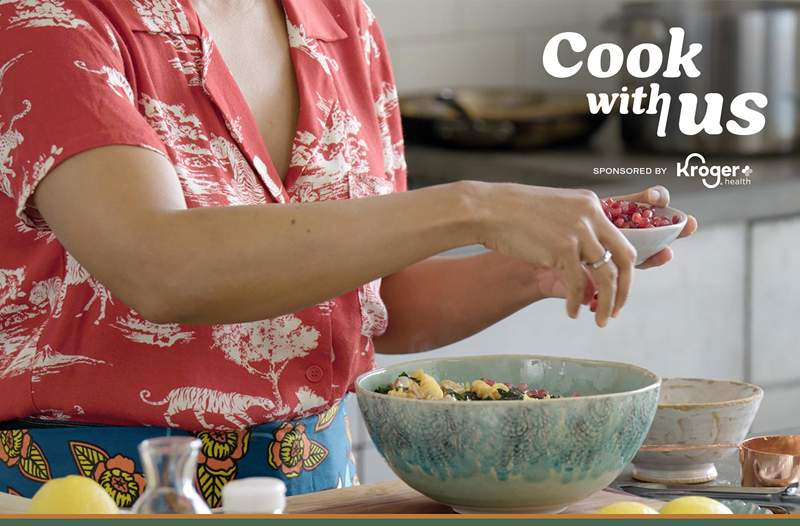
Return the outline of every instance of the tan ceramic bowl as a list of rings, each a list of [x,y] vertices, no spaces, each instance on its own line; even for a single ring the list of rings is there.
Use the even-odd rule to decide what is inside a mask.
[[[762,388],[751,384],[729,381],[673,378],[663,380],[660,400],[655,418],[644,444],[635,457],[633,475],[636,479],[651,482],[682,484],[701,483],[716,479],[717,471],[714,463],[732,454],[747,435],[760,405],[763,394]]]

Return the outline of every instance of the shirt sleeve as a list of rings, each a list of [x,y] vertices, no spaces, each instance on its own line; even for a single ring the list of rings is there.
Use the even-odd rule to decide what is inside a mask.
[[[59,164],[78,153],[108,145],[130,145],[141,146],[166,154],[159,138],[138,111],[132,88],[125,74],[126,66],[118,42],[105,17],[87,2],[69,2],[49,21],[27,19],[19,13],[18,2],[0,4],[0,199],[10,198],[15,201],[16,214],[26,225],[47,230],[47,226],[30,202],[39,183]]]
[[[401,192],[407,190],[407,170],[401,116],[396,85],[387,46],[383,34],[375,17],[366,3],[361,2],[360,25],[362,29],[360,37],[365,60],[369,64],[372,89],[382,141],[384,162],[386,174],[393,178],[395,191]]]

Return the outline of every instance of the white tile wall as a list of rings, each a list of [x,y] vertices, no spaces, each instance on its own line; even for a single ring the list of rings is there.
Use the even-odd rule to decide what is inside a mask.
[[[800,327],[797,322],[800,311],[800,256],[792,249],[800,238],[800,219],[764,222],[756,225],[753,230],[752,322],[753,378],[755,382],[777,383],[796,382],[800,379]]]
[[[582,32],[591,43],[607,18],[616,10],[621,0],[366,0],[383,28],[394,64],[400,92],[408,92],[450,86],[525,86],[546,87],[551,81],[541,67],[541,55],[545,44],[553,35],[566,30]],[[572,84],[578,89],[595,80],[585,75]]]
[[[463,10],[463,30],[468,31],[487,31],[492,30],[507,31],[513,29],[525,30],[532,29],[540,29],[546,31],[554,26],[568,26],[577,24],[582,24],[585,20],[582,14],[582,5],[591,2],[571,0],[563,0],[556,3],[544,0],[459,0]]]
[[[800,401],[800,385],[789,385],[778,388],[766,388],[761,407],[752,428],[752,433],[773,433],[785,430],[791,430],[795,432],[800,424],[800,415],[797,408],[798,401]]]
[[[386,38],[391,39],[425,38],[440,35],[456,34],[462,26],[463,0],[366,0],[379,22]]]
[[[481,86],[504,87],[517,85],[518,73],[516,69],[516,41],[514,37],[500,33],[475,34],[469,39],[454,38],[450,36],[426,38],[421,42],[412,41],[402,45],[402,53],[393,53],[392,56],[398,88],[407,92],[419,89],[432,89],[447,86]]]

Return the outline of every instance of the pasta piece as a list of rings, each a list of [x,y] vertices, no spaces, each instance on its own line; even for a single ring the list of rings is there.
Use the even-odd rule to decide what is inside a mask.
[[[508,385],[501,383],[496,383],[491,386],[491,390],[490,397],[495,400],[500,400],[502,397],[499,391],[509,391]]]
[[[409,392],[401,390],[394,389],[392,390],[391,390],[387,393],[389,396],[401,398],[414,398],[413,394]]]
[[[421,368],[411,373],[411,377],[419,382],[419,385],[425,398],[434,400],[443,399],[444,393],[438,382],[431,376],[425,373]]]
[[[463,394],[466,390],[465,385],[449,380],[444,380],[441,382],[441,386],[443,389],[452,391],[456,393]]]
[[[471,390],[477,394],[479,398],[483,400],[490,399],[492,396],[492,387],[482,380],[474,380],[471,385]]]

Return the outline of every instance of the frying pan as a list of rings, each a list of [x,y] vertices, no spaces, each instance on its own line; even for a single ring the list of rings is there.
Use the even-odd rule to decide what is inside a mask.
[[[420,94],[401,98],[400,105],[407,142],[457,148],[496,150],[505,149],[528,150],[582,142],[589,138],[605,121],[607,115],[590,113],[585,95],[573,94],[561,94],[509,89],[455,89],[445,88],[436,93]]]

